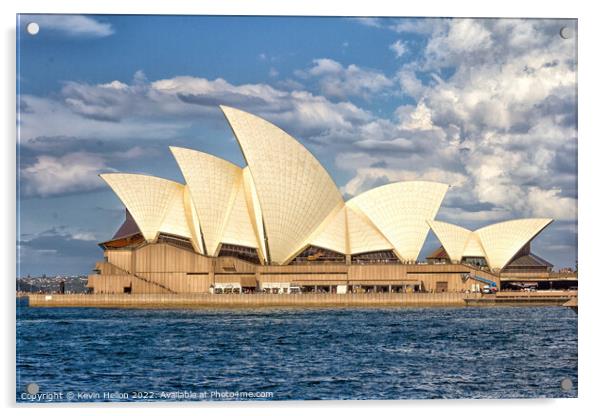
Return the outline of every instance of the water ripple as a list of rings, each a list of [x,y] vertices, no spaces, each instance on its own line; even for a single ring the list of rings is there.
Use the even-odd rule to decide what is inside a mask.
[[[36,382],[41,392],[76,391],[99,392],[175,391],[271,391],[275,400],[324,399],[390,399],[577,397],[577,317],[568,308],[509,308],[298,309],[216,310],[135,310],[75,308],[37,309],[20,305],[17,316],[17,400],[21,402],[26,383]],[[569,391],[560,390],[560,382],[568,376],[575,386]],[[125,400],[117,398],[108,399],[99,397],[87,401]]]

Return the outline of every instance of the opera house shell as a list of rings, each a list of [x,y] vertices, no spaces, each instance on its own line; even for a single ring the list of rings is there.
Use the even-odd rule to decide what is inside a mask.
[[[207,153],[180,147],[169,147],[186,183],[182,183],[147,175],[120,173],[109,173],[100,175],[126,207],[126,221],[112,239],[101,244],[114,268],[107,272],[108,263],[103,274],[119,275],[120,270],[152,281],[153,265],[136,275],[131,256],[134,249],[159,244],[167,244],[206,259],[228,257],[259,266],[323,265],[386,264],[411,265],[416,263],[428,233],[432,230],[441,243],[450,264],[460,264],[467,259],[480,258],[492,274],[502,269],[539,233],[553,220],[544,218],[524,219],[502,222],[473,231],[435,219],[449,186],[442,183],[423,181],[396,182],[375,188],[345,201],[335,183],[320,162],[297,140],[275,125],[257,116],[231,107],[220,106],[239,144],[247,166],[241,167]],[[123,251],[131,253],[128,260],[118,260],[126,257]],[[174,266],[178,273],[191,272]]]

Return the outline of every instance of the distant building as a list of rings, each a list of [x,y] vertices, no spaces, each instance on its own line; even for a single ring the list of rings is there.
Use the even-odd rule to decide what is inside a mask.
[[[100,244],[106,260],[97,264],[96,273],[89,277],[88,286],[96,293],[197,293],[254,290],[287,292],[292,290],[327,291],[457,291],[471,290],[487,281],[499,283],[499,272],[528,263],[551,267],[546,261],[529,253],[529,242],[553,221],[547,218],[520,219],[495,224],[473,231],[434,219],[449,187],[445,184],[425,181],[398,182],[374,188],[345,202],[328,173],[315,157],[295,139],[276,126],[254,115],[233,108],[221,106],[238,142],[248,166],[241,167],[211,155],[190,149],[170,147],[185,179],[185,184],[147,175],[114,173],[100,175],[126,206],[125,221],[111,239]],[[416,264],[417,257],[431,228],[443,246],[428,259],[428,264]]]

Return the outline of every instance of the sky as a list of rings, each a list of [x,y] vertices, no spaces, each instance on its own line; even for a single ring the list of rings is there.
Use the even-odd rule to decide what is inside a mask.
[[[556,220],[534,240],[531,250],[559,267],[574,267],[577,259],[577,70],[576,21],[570,20],[176,16],[63,15],[19,15],[17,31],[18,156],[18,275],[88,274],[103,254],[97,243],[110,239],[124,219],[124,206],[97,175],[106,172],[144,173],[184,182],[167,146],[185,146],[218,156],[243,166],[243,157],[227,123],[217,106],[224,104],[257,114],[289,132],[310,150],[327,169],[346,199],[385,183],[406,180],[434,180],[451,185],[436,218],[474,230],[488,224],[515,218],[548,217]],[[440,245],[431,231],[421,253],[421,258]],[[33,37],[26,32],[28,22],[38,22],[41,31]],[[559,36],[562,27],[567,27],[568,39]]]

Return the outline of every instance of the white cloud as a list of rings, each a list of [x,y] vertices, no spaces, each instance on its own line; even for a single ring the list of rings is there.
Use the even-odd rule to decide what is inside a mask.
[[[354,178],[341,187],[341,191],[346,195],[354,196],[380,185],[393,182],[418,180],[431,181],[445,183],[455,186],[463,186],[467,179],[465,176],[459,173],[455,173],[436,168],[429,168],[422,171],[397,169],[370,167],[359,168]]]
[[[75,230],[72,234],[71,237],[76,240],[87,241],[98,241],[98,239],[95,233],[90,231]]]
[[[447,25],[447,19],[439,18],[418,18],[412,19],[405,18],[397,20],[386,28],[399,33],[411,33],[423,35],[433,35],[444,29]]]
[[[284,127],[294,126],[295,132],[308,135],[325,133],[336,130],[351,131],[355,124],[369,121],[373,116],[368,112],[349,102],[332,102],[325,97],[298,90],[286,91],[278,89],[266,84],[255,84],[233,85],[222,79],[211,80],[193,77],[177,77],[156,81],[150,84],[154,102],[168,102],[175,99],[179,104],[172,106],[180,112],[211,113],[215,112],[218,104],[232,105],[261,115]]]
[[[356,126],[368,123],[375,118],[372,114],[347,101],[336,102],[300,89],[301,85],[287,85],[294,90],[278,89],[266,84],[250,84],[234,85],[222,79],[209,80],[204,78],[183,76],[148,82],[142,74],[137,74],[130,84],[117,80],[95,85],[67,81],[59,94],[48,99],[27,95],[21,97],[22,110],[19,122],[20,141],[23,145],[42,137],[76,137],[82,139],[122,139],[127,138],[168,140],[180,136],[194,124],[193,120],[204,120],[208,118],[224,119],[218,108],[219,104],[231,105],[260,115],[302,137],[318,136],[324,139],[330,135],[341,137],[352,134]]]
[[[126,90],[128,87],[128,85],[124,83],[117,80],[108,83],[100,84],[99,83],[98,87],[116,90]]]
[[[325,58],[313,60],[314,66],[309,69],[307,73],[312,76],[319,76],[336,74],[340,73],[344,71],[344,67],[338,62],[334,60]]]
[[[97,155],[81,152],[67,154],[61,157],[45,155],[38,156],[35,163],[22,169],[21,174],[24,186],[23,192],[27,196],[39,196],[43,197],[71,192],[86,191],[102,187],[102,182],[97,174],[111,170],[106,165],[104,159]]]
[[[574,198],[562,197],[559,189],[552,189],[544,190],[533,186],[529,191],[527,196],[534,216],[541,217],[550,217],[559,220],[575,220],[577,217],[577,202]]]
[[[382,29],[393,31],[397,33],[412,33],[422,35],[431,35],[439,32],[445,28],[449,19],[441,18],[388,18],[384,19],[373,17],[364,17],[362,18],[353,18],[353,20],[362,25]]]
[[[188,126],[188,122],[184,121],[165,120],[159,117],[153,117],[142,120],[132,116],[138,110],[134,102],[132,108],[127,105],[126,93],[114,102],[109,101],[102,105],[102,96],[79,96],[75,92],[73,96],[68,95],[64,96],[62,101],[54,98],[45,98],[29,95],[24,95],[20,97],[23,110],[19,116],[19,141],[24,144],[41,136],[60,136],[77,137],[83,139],[96,139],[100,137],[108,139],[118,139],[135,137],[153,139],[173,137]],[[77,84],[88,93],[107,89],[103,87],[93,87]],[[108,94],[106,98],[115,99],[114,95]]]
[[[389,48],[391,50],[395,53],[396,58],[401,58],[407,51],[407,47],[405,43],[400,40],[397,40],[397,41],[390,45]]]
[[[425,87],[422,83],[417,77],[415,71],[407,67],[403,67],[397,74],[397,78],[399,82],[401,89],[402,93],[411,97],[415,99],[419,99],[422,95],[424,91]]]
[[[432,119],[432,112],[422,100],[413,110],[412,112],[408,114],[403,111],[406,107],[399,108],[396,112],[401,121],[401,128],[408,130],[432,130],[434,127]]]
[[[379,18],[371,17],[359,17],[355,18],[351,18],[361,24],[365,26],[380,28],[382,26],[381,22]]]
[[[480,225],[486,225],[508,219],[508,212],[503,209],[488,208],[483,210],[468,210],[462,207],[450,207],[446,205],[446,201],[444,201],[437,216],[437,218],[450,223],[460,225],[473,224],[467,226],[471,229],[474,230],[478,229]],[[474,225],[479,223],[479,226]]]
[[[106,186],[97,176],[101,173],[115,171],[114,166],[130,163],[135,159],[143,159],[148,160],[161,154],[156,146],[140,146],[126,147],[121,141],[99,140],[88,141],[72,137],[41,137],[20,146],[21,153],[19,181],[23,197],[46,197],[92,190]]]
[[[371,69],[360,68],[356,65],[352,64],[346,67],[334,60],[326,58],[322,58],[313,60],[313,66],[305,71],[297,71],[296,73],[299,77],[304,79],[311,78],[317,78],[319,83],[321,92],[325,95],[337,99],[345,99],[351,96],[356,96],[368,99],[375,94],[381,93],[393,85],[393,81],[381,72]]]
[[[492,39],[491,34],[478,20],[472,19],[451,19],[448,33],[440,37],[432,39],[427,49],[427,53],[432,52],[438,48],[442,48],[444,52],[448,51],[469,52],[480,50],[486,50],[490,48],[492,44]]]
[[[46,15],[29,15],[24,18],[25,25],[30,22],[35,22],[39,24],[41,33],[47,30],[59,32],[72,37],[94,37],[98,38],[112,35],[115,31],[110,23],[101,22],[91,17],[82,15],[55,15],[50,14]]]

